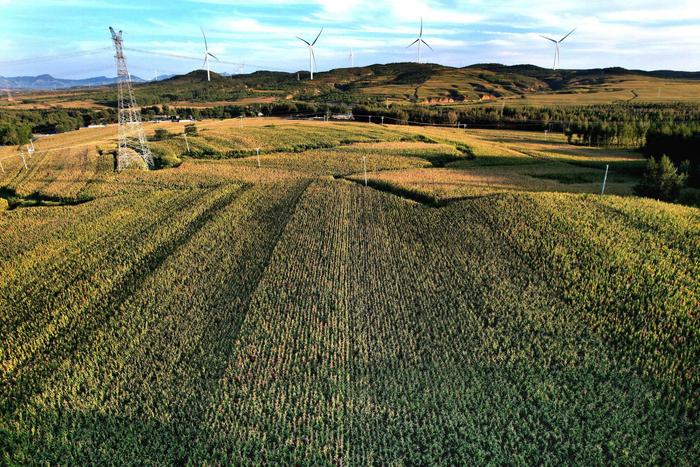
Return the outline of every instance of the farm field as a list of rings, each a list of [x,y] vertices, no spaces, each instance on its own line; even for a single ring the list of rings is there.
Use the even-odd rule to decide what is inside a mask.
[[[700,456],[700,325],[700,209],[630,196],[644,160],[635,152],[570,146],[561,135],[522,132],[262,119],[197,121],[198,134],[184,141],[182,123],[146,124],[150,138],[159,127],[172,134],[151,144],[155,155],[172,166],[152,171],[114,172],[115,125],[41,138],[25,171],[19,159],[2,162],[0,228],[0,446],[3,463],[14,464],[658,464],[693,465]],[[605,164],[611,165],[605,197],[599,195]],[[0,158],[16,149],[1,148]]]

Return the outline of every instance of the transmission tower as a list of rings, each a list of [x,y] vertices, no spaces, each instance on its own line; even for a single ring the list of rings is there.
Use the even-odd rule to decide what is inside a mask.
[[[143,167],[144,163],[150,170],[154,164],[152,155],[148,146],[141,120],[140,110],[136,104],[133,92],[131,79],[123,51],[122,31],[116,32],[110,27],[115,52],[115,59],[117,68],[118,106],[118,136],[117,171],[121,171],[131,166]]]

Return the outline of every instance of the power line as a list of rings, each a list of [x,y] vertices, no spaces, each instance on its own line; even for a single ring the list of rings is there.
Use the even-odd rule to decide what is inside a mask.
[[[198,57],[172,53],[148,50],[137,48],[125,47],[124,50],[139,53],[183,60],[200,62],[203,58]],[[259,68],[268,71],[273,71],[289,73],[293,73],[297,70],[281,69],[277,69],[271,68],[266,65],[255,64],[253,63],[237,62],[225,60],[219,60],[217,63],[228,65],[250,68]]]
[[[63,59],[67,59],[86,56],[99,54],[110,50],[109,46],[101,48],[83,51],[76,51],[71,53],[33,57],[27,57],[20,59],[5,61],[0,61],[0,66],[8,66],[28,64],[39,62],[43,62]]]

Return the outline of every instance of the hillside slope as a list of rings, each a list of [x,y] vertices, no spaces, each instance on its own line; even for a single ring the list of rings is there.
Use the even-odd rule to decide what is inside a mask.
[[[549,70],[530,65],[507,66],[495,64],[484,64],[455,68],[434,64],[395,63],[383,65],[339,69],[318,73],[313,81],[308,80],[308,72],[286,73],[261,71],[244,75],[223,76],[213,73],[211,82],[207,81],[205,72],[201,70],[157,82],[144,83],[136,86],[137,100],[144,105],[170,103],[178,105],[211,103],[216,105],[261,103],[292,100],[312,102],[357,103],[366,101],[450,105],[470,104],[505,99],[512,104],[587,104],[637,100],[647,102],[700,101],[700,73],[664,71],[648,72],[618,68],[583,70]],[[69,108],[73,102],[114,105],[115,97],[113,88],[75,90],[61,93],[32,93],[10,102],[3,95],[0,104],[8,108],[16,107],[31,108],[32,102],[38,106],[52,104]]]

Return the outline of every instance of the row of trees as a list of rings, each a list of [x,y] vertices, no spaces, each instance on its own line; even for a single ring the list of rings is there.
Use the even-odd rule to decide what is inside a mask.
[[[211,107],[207,108],[176,107],[163,106],[163,112],[169,115],[184,117],[191,116],[197,119],[204,118],[236,118],[241,116],[252,117],[261,114],[265,116],[287,116],[300,114],[309,115],[317,114],[322,115],[334,113],[342,113],[348,111],[348,107],[341,105],[321,104],[302,102],[281,101],[273,103],[257,104],[241,106],[232,105]]]
[[[582,121],[576,121],[568,123],[564,130],[567,139],[570,144],[577,144],[595,146],[637,148],[643,146],[645,141],[645,137],[652,124],[647,120],[639,120],[631,122],[621,122],[589,121],[586,120]]]
[[[0,111],[0,124],[5,128],[8,135],[12,135],[26,131],[25,127],[29,128],[30,133],[59,133],[76,130],[82,127],[94,124],[104,124],[116,122],[117,116],[116,109],[54,109],[40,110],[12,110]],[[15,144],[12,137],[8,136],[6,141],[0,140],[0,144]]]
[[[566,134],[570,144],[576,144],[611,147],[638,148],[644,146],[647,133],[651,128],[666,126],[673,127],[700,120],[700,106],[677,103],[673,104],[625,104],[581,106],[536,107],[532,106],[481,106],[446,108],[440,108],[421,106],[399,106],[357,105],[352,109],[356,120],[369,121],[369,116],[386,118],[386,123],[395,123],[394,119],[400,121],[409,121],[431,124],[465,124],[474,128],[498,128],[519,130],[560,132]]]

